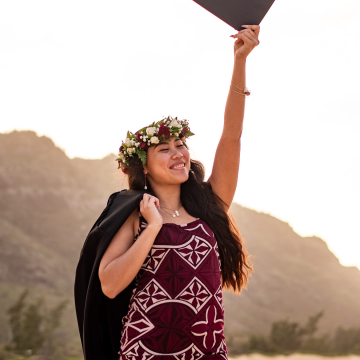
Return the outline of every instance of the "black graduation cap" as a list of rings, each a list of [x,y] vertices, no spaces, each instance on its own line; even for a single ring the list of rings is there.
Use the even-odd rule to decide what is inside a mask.
[[[275,0],[194,0],[194,1],[213,14],[237,30],[241,30],[243,25],[259,25],[262,20],[272,5]]]

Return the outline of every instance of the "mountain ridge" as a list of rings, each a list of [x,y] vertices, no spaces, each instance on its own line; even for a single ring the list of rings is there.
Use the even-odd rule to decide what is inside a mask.
[[[51,291],[60,295],[73,296],[73,284],[77,262],[88,231],[105,206],[110,193],[127,188],[126,177],[118,169],[112,153],[102,159],[71,159],[46,136],[38,137],[34,131],[15,131],[0,135],[0,283],[21,287],[26,285]],[[247,288],[239,296],[224,290],[225,316],[225,331],[242,337],[254,333],[268,333],[272,322],[286,317],[303,322],[311,315],[324,309],[325,314],[319,325],[319,332],[331,331],[337,326],[360,326],[360,270],[355,267],[344,267],[329,249],[325,241],[316,236],[302,237],[295,232],[289,224],[276,218],[270,214],[247,208],[237,203],[232,203],[230,210],[237,223],[254,266]],[[72,333],[76,333],[75,311],[73,303],[67,317]],[[0,314],[0,328],[5,328],[4,316]],[[0,335],[0,342],[7,336],[4,330]]]

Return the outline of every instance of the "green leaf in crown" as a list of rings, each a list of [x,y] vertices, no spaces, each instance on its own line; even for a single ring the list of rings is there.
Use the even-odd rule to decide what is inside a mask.
[[[146,162],[146,148],[153,146],[162,141],[169,141],[171,136],[185,140],[186,137],[196,135],[190,131],[188,119],[178,120],[177,117],[173,118],[169,116],[157,122],[153,122],[148,126],[143,127],[134,134],[127,130],[126,140],[122,142],[121,150],[117,159],[119,166],[125,174],[127,173],[126,169],[129,165],[130,157],[137,155],[144,166]],[[158,135],[161,126],[165,133]],[[155,140],[151,142],[151,138],[155,138]],[[165,134],[169,135],[169,137],[165,137]]]
[[[140,150],[138,149],[137,148],[136,153],[142,162],[144,166],[146,163],[146,152],[144,150]]]

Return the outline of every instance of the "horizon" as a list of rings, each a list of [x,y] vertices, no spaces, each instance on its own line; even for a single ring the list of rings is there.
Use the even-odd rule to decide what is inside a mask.
[[[49,137],[71,158],[98,159],[117,151],[128,130],[132,132],[167,115],[189,119],[191,130],[197,135],[188,140],[192,156],[204,163],[207,178],[210,174],[216,146],[222,132],[223,116],[232,71],[233,39],[228,37],[236,31],[192,1],[166,0],[120,4],[114,0],[104,4],[64,1],[60,4],[37,0],[30,3],[21,1],[0,3],[0,42],[3,53],[0,70],[0,95],[3,101],[0,110],[0,132],[28,129]],[[252,94],[246,100],[238,185],[234,200],[243,206],[269,214],[288,223],[300,236],[317,236],[324,240],[343,266],[360,266],[360,243],[358,227],[360,195],[360,143],[359,68],[360,3],[353,0],[336,1],[330,0],[325,5],[307,0],[296,3],[276,0],[260,25],[260,44],[248,56],[246,68],[246,83]]]
[[[337,254],[333,251],[329,247],[325,239],[321,238],[321,236],[315,235],[310,235],[304,236],[300,234],[294,229],[290,223],[278,217],[270,212],[262,211],[242,204],[234,198],[233,203],[234,203],[240,206],[256,212],[260,214],[264,214],[272,217],[286,224],[298,235],[302,238],[310,237],[318,238],[325,242],[329,250],[339,261],[340,265],[347,267],[356,267],[360,272],[360,266],[356,265],[345,265],[341,263],[341,260]],[[101,158],[94,158],[72,157],[74,158],[69,157],[65,150],[58,146],[51,137],[45,135],[39,136],[36,131],[32,130],[13,130],[9,132],[4,132],[0,133],[0,135],[9,134],[13,132],[31,132],[35,134],[38,138],[45,137],[49,139],[53,142],[54,146],[63,151],[64,155],[71,160],[76,158],[79,159],[92,161],[90,160],[102,160],[110,156],[114,156],[114,171],[117,167],[117,164],[115,164],[115,158],[118,156],[114,153],[110,153]]]

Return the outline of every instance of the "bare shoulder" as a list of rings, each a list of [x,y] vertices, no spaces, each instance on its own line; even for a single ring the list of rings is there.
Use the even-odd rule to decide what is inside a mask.
[[[133,212],[132,212],[124,223],[123,226],[127,227],[129,230],[131,227],[132,231],[133,237],[134,238],[138,230],[139,224],[139,211],[137,207],[136,207]]]
[[[129,216],[114,236],[106,250],[103,256],[99,266],[99,273],[112,261],[117,257],[124,253],[130,248],[133,243],[134,237],[137,232],[136,228],[139,224],[139,213],[137,207]]]

